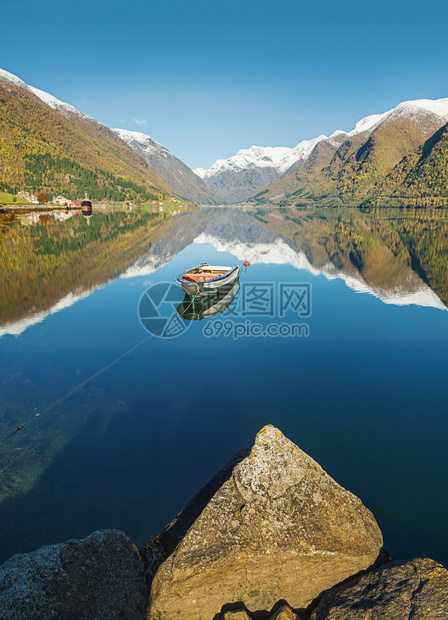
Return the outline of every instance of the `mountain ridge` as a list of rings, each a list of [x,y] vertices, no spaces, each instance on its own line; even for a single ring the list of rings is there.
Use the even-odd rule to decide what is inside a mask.
[[[329,137],[322,134],[310,140],[303,140],[294,147],[250,147],[227,159],[219,159],[207,170],[198,167],[193,171],[161,144],[146,134],[120,129],[111,129],[46,92],[29,85],[13,74],[0,69],[0,96],[3,114],[0,118],[0,155],[3,161],[0,182],[6,188],[25,189],[32,192],[61,193],[70,199],[81,197],[86,190],[92,199],[143,201],[173,195],[202,204],[232,204],[244,202],[282,206],[321,206],[394,205],[448,206],[448,181],[444,169],[448,142],[447,138],[431,143],[431,139],[448,121],[448,98],[408,100],[383,113],[369,115],[359,120],[349,133],[338,129]],[[423,165],[421,154],[434,151]]]
[[[320,141],[326,139],[325,134],[311,140],[303,140],[295,148],[283,147],[264,147],[252,146],[248,149],[240,149],[236,155],[227,159],[218,159],[208,171],[197,167],[194,171],[209,185],[220,198],[227,202],[238,202],[247,198],[257,190],[278,179],[299,161],[304,162],[312,150]]]
[[[176,157],[163,145],[144,133],[116,128],[111,130],[118,135],[120,139],[127,143],[132,150],[143,157],[148,164],[157,172],[174,193],[183,198],[207,204],[217,204],[219,200],[210,187],[184,163]]]
[[[2,165],[0,181],[7,187],[26,189],[32,192],[60,193],[71,199],[82,197],[86,191],[92,199],[132,200],[153,198],[159,200],[170,193],[169,188],[145,160],[135,153],[107,127],[48,94],[27,85],[16,76],[1,69],[0,78],[0,98],[2,113],[0,117],[0,154]]]
[[[265,188],[250,200],[259,204],[269,204],[307,206],[330,206],[357,205],[367,203],[379,192],[383,191],[382,199],[384,204],[387,199],[384,180],[402,160],[417,150],[448,122],[448,98],[436,100],[420,100],[403,102],[396,107],[381,115],[372,115],[358,122],[355,126],[359,131],[353,130],[347,134],[337,136],[341,143],[334,148],[328,147],[327,157],[316,157],[318,144],[302,165],[291,174]],[[313,159],[322,165],[309,166]],[[419,184],[424,185],[425,181],[421,176]],[[374,199],[372,204],[379,204]]]

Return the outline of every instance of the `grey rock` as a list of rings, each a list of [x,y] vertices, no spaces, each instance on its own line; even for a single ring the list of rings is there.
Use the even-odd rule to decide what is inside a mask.
[[[19,619],[34,620],[43,620],[56,618],[66,620],[139,620],[145,618],[148,595],[141,561],[136,547],[124,533],[117,530],[104,530],[95,532],[83,540],[71,540],[67,542],[43,547],[31,553],[15,555],[0,566],[0,619],[5,620]]]
[[[427,558],[419,558],[405,563],[394,562],[349,581],[344,585],[336,587],[323,595],[318,605],[309,620],[448,620],[448,571],[435,561]]]
[[[213,496],[210,489],[203,496],[203,507],[192,525],[185,522],[181,528],[176,521],[171,526],[180,540],[172,553],[159,568],[152,583],[150,615],[158,620],[211,620],[228,602],[241,602],[249,612],[272,609],[278,601],[284,600],[297,609],[305,608],[323,591],[373,564],[382,545],[382,536],[374,517],[363,505],[359,499],[336,483],[320,466],[274,427],[269,425],[259,432],[251,452],[236,464]],[[163,535],[168,537],[170,527]]]

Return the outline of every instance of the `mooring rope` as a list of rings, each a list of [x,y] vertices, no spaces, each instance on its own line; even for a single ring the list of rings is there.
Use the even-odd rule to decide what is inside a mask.
[[[108,364],[84,381],[71,390],[40,413],[37,413],[22,424],[17,427],[7,435],[0,440],[0,447],[9,439],[14,436],[20,431],[48,413],[95,379],[141,346],[154,336],[159,334],[150,334],[150,335]],[[179,318],[181,318],[192,306],[194,314],[195,308],[195,304],[194,303],[196,295],[193,295],[190,302],[181,314],[179,314]],[[11,451],[0,451],[0,454],[4,454]],[[13,451],[22,449],[21,448],[17,448],[13,450]]]
[[[150,335],[108,364],[100,370],[78,385],[56,401],[40,413],[37,413],[25,422],[17,427],[6,436],[0,440],[0,445],[4,444],[9,439],[21,430],[49,412],[57,406],[62,403],[77,392],[102,374],[141,346],[154,336],[154,334],[150,334]],[[1,450],[0,454],[4,452]]]
[[[52,404],[40,413],[37,413],[25,422],[17,427],[6,436],[0,439],[0,447],[9,439],[15,435],[21,430],[45,415],[57,406],[62,403],[92,381],[144,344],[150,339],[157,334],[150,334],[150,335],[135,345],[127,351],[105,366],[100,370],[81,383]],[[191,302],[179,316],[181,319],[183,316],[192,305]],[[12,451],[0,451],[1,454]],[[22,448],[17,448],[14,450],[19,450]],[[193,309],[194,307],[194,299],[193,301]]]

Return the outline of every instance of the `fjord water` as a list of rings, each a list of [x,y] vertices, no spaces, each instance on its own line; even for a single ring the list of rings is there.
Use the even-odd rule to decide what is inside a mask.
[[[47,544],[85,536],[99,528],[121,528],[138,544],[162,529],[192,496],[238,449],[251,444],[257,431],[268,422],[277,426],[342,485],[360,497],[377,518],[389,553],[404,559],[424,554],[448,565],[446,478],[448,474],[446,396],[448,226],[446,214],[409,212],[373,213],[287,210],[242,212],[236,209],[201,209],[175,216],[123,211],[96,212],[89,222],[78,214],[67,220],[16,221],[1,229],[0,426],[2,438],[100,371],[106,369],[78,391],[0,445],[0,531],[1,559]],[[205,320],[182,322],[188,328],[175,338],[153,336],[114,364],[108,365],[148,337],[136,312],[143,293],[158,283],[171,283],[185,268],[204,261],[216,264],[241,264],[246,258],[253,264],[240,272],[240,290],[225,313]],[[277,304],[280,285],[306,286],[311,306],[291,308],[280,317]],[[294,337],[247,335],[243,328],[256,322],[263,330],[269,325],[307,325],[307,331]],[[270,311],[259,296],[257,314],[248,302],[255,286],[272,295]],[[235,324],[242,326],[236,339]]]

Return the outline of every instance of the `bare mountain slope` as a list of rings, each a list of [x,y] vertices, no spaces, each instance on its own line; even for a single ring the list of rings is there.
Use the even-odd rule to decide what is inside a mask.
[[[144,133],[129,131],[121,129],[112,129],[135,153],[142,156],[145,160],[159,175],[173,192],[181,197],[204,204],[216,204],[220,201],[211,188],[196,174],[187,166],[170,152],[167,148]]]

